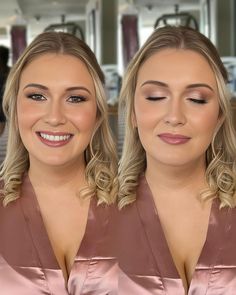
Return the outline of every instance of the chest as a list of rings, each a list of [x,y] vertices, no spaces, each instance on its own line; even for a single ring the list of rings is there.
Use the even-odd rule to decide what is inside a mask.
[[[175,206],[173,207],[169,206],[167,211],[166,207],[158,207],[158,215],[163,233],[163,238],[166,242],[166,246],[169,251],[175,266],[186,290],[187,290],[190,285],[194,272],[206,240],[207,236],[210,214],[211,208],[211,204],[204,207],[196,206],[187,210],[184,207],[177,210]]]
[[[86,211],[79,207],[73,209],[70,207],[62,206],[63,210],[59,211],[59,207],[53,205],[49,211],[40,210],[32,198],[32,194],[25,195],[19,198],[14,206],[10,206],[6,208],[0,208],[0,278],[1,294],[15,294],[16,290],[25,295],[38,294],[100,294],[110,294],[110,290],[116,290],[117,286],[117,277],[113,271],[116,259],[108,259],[112,256],[106,253],[111,247],[111,245],[106,245],[105,241],[107,230],[107,221],[110,213],[101,206],[97,207],[96,200],[92,198],[86,217]],[[73,266],[68,279],[65,274],[69,270],[67,260],[71,257]],[[83,234],[81,223],[86,223],[85,236]],[[73,248],[73,244],[76,253],[76,259],[74,259]],[[78,244],[82,237],[79,251],[77,253]],[[64,266],[64,271],[64,278],[61,270]],[[104,241],[104,245],[100,240]],[[91,259],[93,263],[90,264]]]
[[[188,224],[181,235],[178,239],[178,231],[181,226],[176,226],[176,219],[170,220],[170,226],[176,234],[175,238],[168,241],[168,231],[166,231],[164,237],[164,228],[157,217],[156,212],[146,203],[137,201],[137,215],[135,210],[128,210],[121,216],[120,233],[121,237],[125,236],[126,242],[122,244],[122,238],[119,238],[121,251],[122,263],[121,267],[129,277],[132,277],[134,294],[144,294],[143,290],[148,294],[187,294],[191,295],[196,294],[207,294],[212,295],[231,294],[230,288],[236,285],[235,267],[236,259],[234,248],[236,244],[235,226],[231,226],[229,231],[227,225],[236,224],[230,220],[228,213],[226,210],[218,211],[218,203],[212,204],[211,212],[209,218],[206,223],[208,225],[206,238],[201,233],[202,239],[196,237],[196,241],[203,241],[203,246],[199,243],[197,248],[200,255],[194,254],[196,243],[191,241],[196,236],[196,231]],[[136,224],[135,229],[130,226],[131,221]],[[142,286],[142,289],[136,291],[136,286]],[[176,251],[181,249],[183,246],[184,251]],[[186,229],[190,229],[187,236]],[[173,246],[171,251],[171,242]],[[184,242],[180,241],[185,238]],[[184,247],[186,243],[188,247]]]
[[[65,280],[67,281],[75,259],[79,249],[85,233],[87,223],[89,207],[89,201],[85,202],[81,205],[81,203],[76,201],[74,202],[61,202],[50,204],[48,201],[47,203],[39,199],[39,204],[42,218],[44,226],[54,254],[57,261],[59,265],[62,270]]]

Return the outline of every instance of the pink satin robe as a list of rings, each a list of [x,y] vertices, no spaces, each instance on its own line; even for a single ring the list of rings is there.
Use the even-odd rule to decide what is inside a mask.
[[[116,225],[118,230],[116,236],[117,240],[116,244],[120,270],[118,291],[118,295],[183,295],[185,294],[182,282],[173,261],[160,223],[151,192],[144,176],[142,177],[137,192],[137,201],[131,205],[124,208],[118,215]],[[188,295],[236,295],[236,209],[223,209],[219,210],[219,202],[216,198],[213,202],[210,215],[207,237],[196,267],[190,286]]]
[[[69,295],[67,294],[76,295],[114,295],[118,294],[117,263],[113,256],[109,256],[110,249],[103,246],[108,244],[106,243],[107,231],[111,210],[107,207],[97,206],[95,197],[91,201],[85,235],[75,258],[74,264],[70,274],[68,282],[66,284],[52,249],[42,218],[34,191],[28,177],[26,175],[21,192],[21,197],[17,200],[11,203],[5,208],[0,204],[0,295]]]
[[[138,191],[138,197],[135,203],[119,211],[112,207],[96,206],[96,199],[92,199],[89,212],[85,235],[75,259],[74,264],[67,283],[65,284],[64,279],[53,252],[43,222],[35,194],[27,176],[21,189],[21,198],[4,208],[0,205],[0,295],[39,295],[43,294],[60,295],[134,295],[184,295],[182,283],[172,260],[147,182],[142,177]],[[218,200],[213,202],[206,241],[199,259],[189,290],[189,295],[236,295],[236,209],[225,209],[218,211]]]

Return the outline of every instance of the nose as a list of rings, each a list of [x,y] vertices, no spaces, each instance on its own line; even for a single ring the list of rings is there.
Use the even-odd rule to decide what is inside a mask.
[[[170,100],[168,105],[167,108],[164,118],[165,123],[170,125],[174,127],[180,125],[184,125],[186,122],[186,112],[184,108],[183,101],[182,103],[181,99],[176,99],[174,98]]]
[[[66,119],[65,112],[63,107],[60,103],[59,101],[51,101],[50,104],[47,105],[48,108],[44,118],[45,122],[51,125],[52,126],[56,126],[61,125],[66,123]]]

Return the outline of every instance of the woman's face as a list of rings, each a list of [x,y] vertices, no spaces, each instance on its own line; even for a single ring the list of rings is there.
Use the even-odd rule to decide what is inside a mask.
[[[17,115],[20,134],[22,141],[29,153],[30,165],[42,163],[48,165],[57,166],[71,164],[76,165],[84,164],[84,152],[89,143],[96,124],[96,119],[97,109],[94,83],[84,63],[79,59],[73,56],[60,54],[44,54],[34,60],[26,66],[21,75],[17,100]]]
[[[204,57],[194,51],[188,50],[165,49],[149,57],[140,68],[138,73],[134,105],[134,123],[138,129],[139,136],[142,144],[146,152],[147,161],[147,165],[164,165],[175,166],[193,164],[200,160],[205,164],[205,153],[212,140],[213,135],[219,120],[219,107],[217,86],[215,76],[210,66]]]

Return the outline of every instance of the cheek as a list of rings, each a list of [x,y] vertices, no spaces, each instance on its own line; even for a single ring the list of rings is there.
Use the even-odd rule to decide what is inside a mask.
[[[19,129],[21,129],[25,127],[30,126],[36,122],[42,115],[43,113],[41,109],[37,107],[36,107],[32,104],[25,103],[23,102],[19,99],[17,102],[17,116]]]
[[[158,121],[157,115],[155,111],[153,111],[153,108],[148,110],[145,107],[145,110],[141,108],[135,108],[135,126],[137,129],[141,143],[145,150],[150,146],[150,141],[152,141],[154,132]]]
[[[135,111],[135,117],[136,127],[140,128],[141,129],[148,129],[155,128],[156,124],[161,120],[161,115],[160,110],[157,111],[155,107],[146,107],[144,108],[136,108]]]
[[[202,120],[201,118],[203,124],[201,125],[205,125],[205,128],[209,130],[213,130],[213,133],[214,132],[217,126],[220,121],[220,117],[219,115],[220,111],[218,106],[216,106],[211,108],[207,111],[206,111],[204,116],[202,116]]]
[[[144,97],[138,95],[135,97],[134,104],[134,109],[135,115],[136,127],[141,128],[155,128],[156,124],[158,124],[162,119],[165,114],[165,108],[166,108],[165,104],[161,103],[151,102],[145,99]]]
[[[219,111],[216,109],[212,110],[210,110],[203,115],[204,116],[199,116],[194,125],[197,126],[198,130],[200,136],[204,136],[206,140],[210,143],[212,139],[214,133],[217,129],[219,122],[219,115],[218,117]]]
[[[86,107],[82,108],[69,114],[68,117],[80,130],[87,130],[91,129],[91,133],[93,131],[97,120],[97,107],[93,105],[94,106]]]
[[[149,112],[145,107],[145,105],[139,97],[135,97],[134,104],[134,116],[133,120],[135,124],[135,127],[137,127],[139,132],[140,129],[147,127],[145,126],[148,125]],[[146,115],[144,114],[148,114],[148,116]]]

